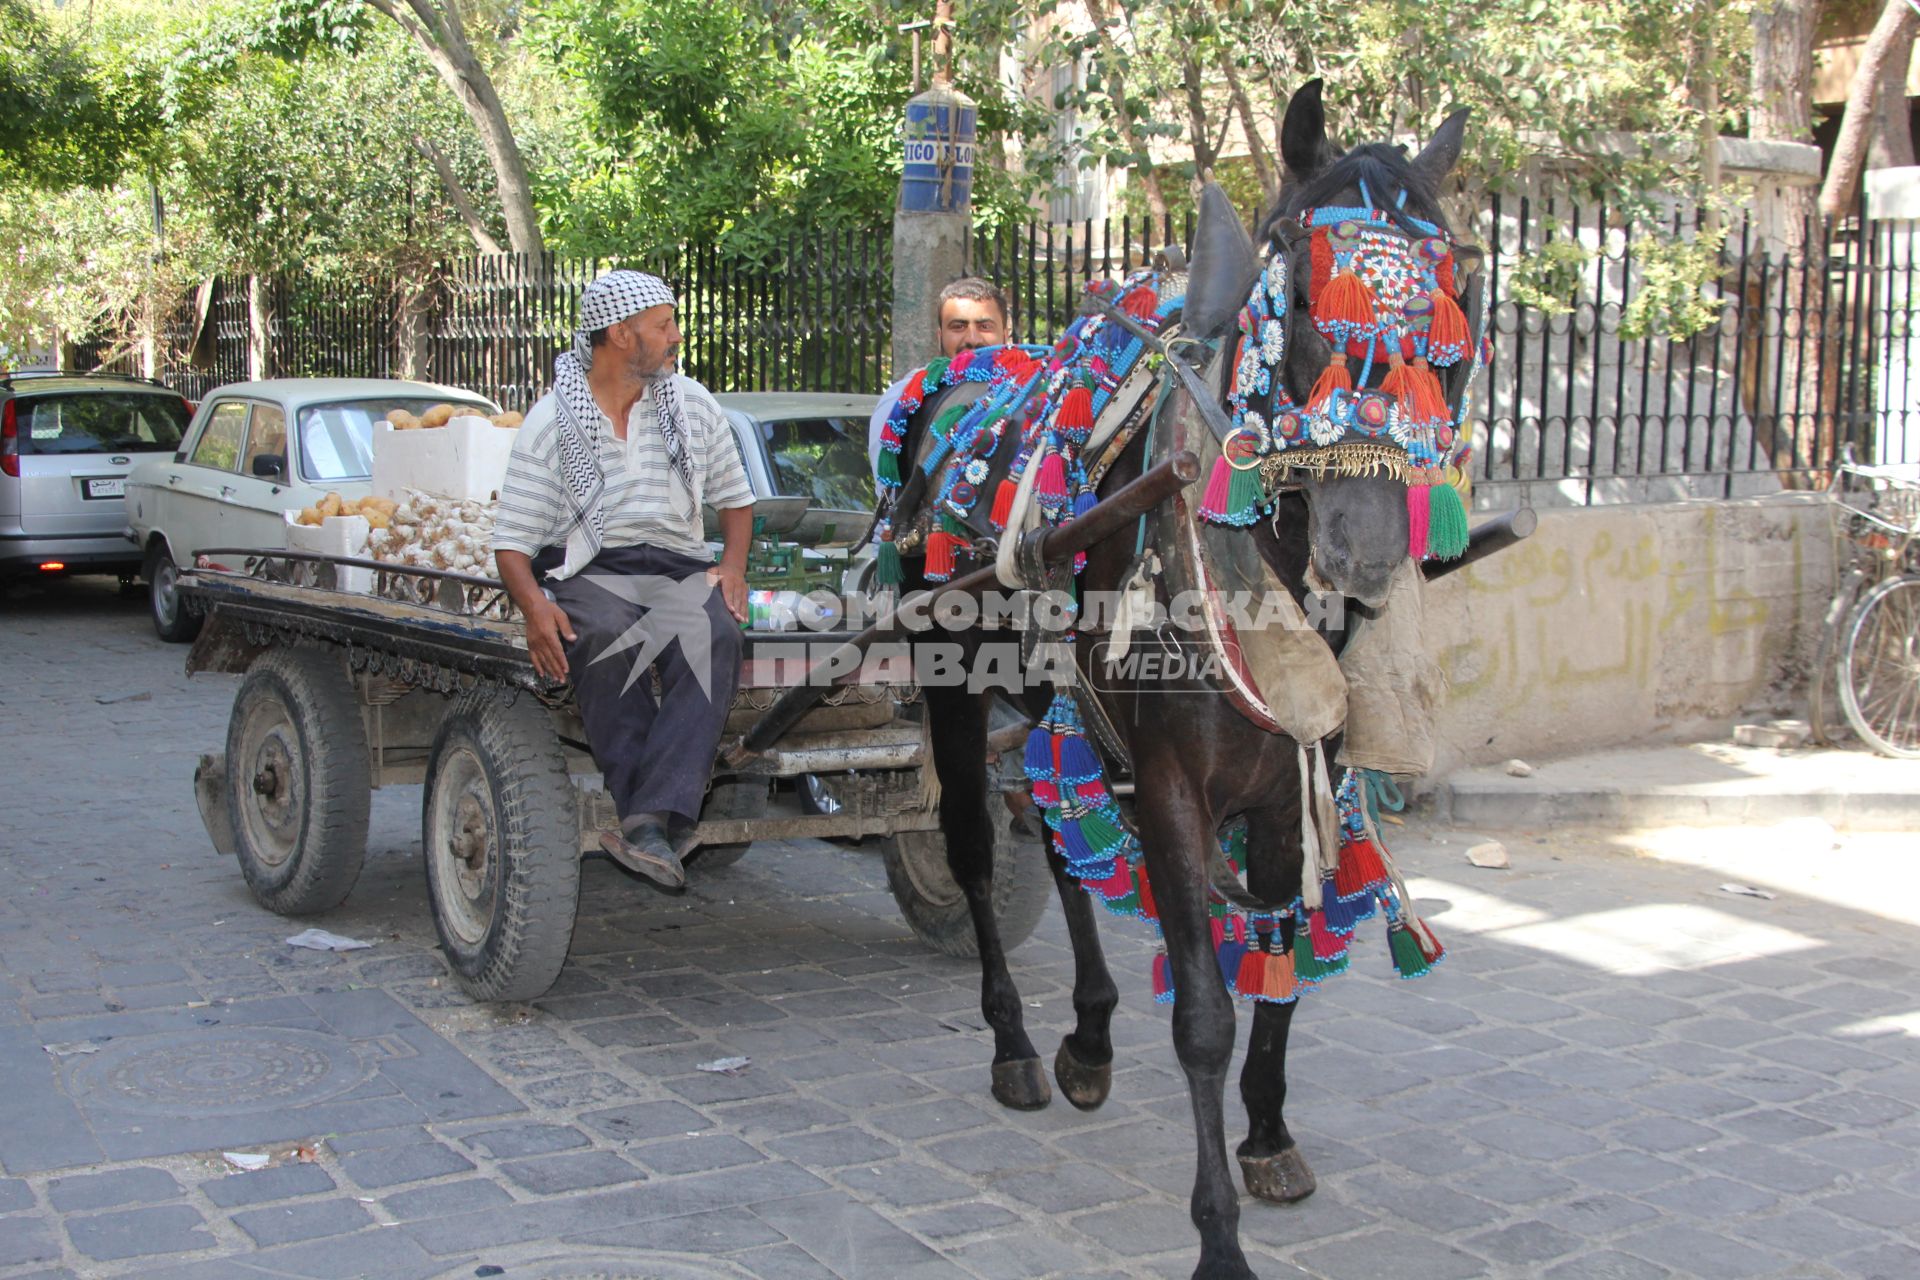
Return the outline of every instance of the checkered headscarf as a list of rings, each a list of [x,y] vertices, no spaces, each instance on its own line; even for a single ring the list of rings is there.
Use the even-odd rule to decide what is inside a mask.
[[[589,335],[657,305],[677,306],[672,290],[657,276],[619,269],[595,280],[582,292],[579,323],[570,349],[555,361],[555,389],[562,429],[560,440],[563,476],[575,515],[592,553],[597,553],[605,530],[600,501],[603,483],[594,450],[602,415],[585,378],[594,356]],[[652,380],[650,386],[671,465],[690,501],[694,492],[686,420],[675,375],[669,372]]]

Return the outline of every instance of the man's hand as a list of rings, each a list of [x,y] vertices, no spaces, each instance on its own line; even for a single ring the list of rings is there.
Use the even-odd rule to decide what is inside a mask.
[[[577,638],[568,616],[560,606],[541,595],[531,610],[523,610],[529,653],[536,672],[547,680],[562,681],[568,677],[569,670],[563,642],[571,642]]]
[[[719,585],[725,606],[737,621],[745,622],[749,619],[748,596],[744,571],[736,566],[722,563],[706,570],[707,582]]]

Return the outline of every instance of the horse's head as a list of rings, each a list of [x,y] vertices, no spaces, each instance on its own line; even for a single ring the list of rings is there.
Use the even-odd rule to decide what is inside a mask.
[[[1284,360],[1271,370],[1273,386],[1246,405],[1289,468],[1290,484],[1306,497],[1313,566],[1334,589],[1370,605],[1384,601],[1388,580],[1409,555],[1408,476],[1433,469],[1433,456],[1412,459],[1398,429],[1376,422],[1371,430],[1324,433],[1327,425],[1291,411],[1322,408],[1329,365],[1351,366],[1352,391],[1394,390],[1401,360],[1399,327],[1375,337],[1316,323],[1314,286],[1326,284],[1326,231],[1302,221],[1335,209],[1362,224],[1377,210],[1389,239],[1403,232],[1409,244],[1452,243],[1437,192],[1459,156],[1468,112],[1451,114],[1417,157],[1387,143],[1363,145],[1343,152],[1328,135],[1318,79],[1294,94],[1284,119],[1280,144],[1287,171],[1276,206],[1260,221],[1257,250],[1217,187],[1203,192],[1188,286],[1185,326],[1188,335],[1210,340],[1228,334],[1241,310],[1259,302],[1285,328]],[[1408,330],[1421,334],[1419,375],[1427,376],[1425,319],[1412,314],[1425,300],[1417,293],[1407,302]],[[1383,298],[1374,305],[1398,327],[1400,302]],[[1261,298],[1283,278],[1291,299]],[[1293,439],[1282,439],[1282,421],[1296,429]],[[1288,259],[1280,276],[1272,268],[1276,256]],[[1305,417],[1311,436],[1299,434]]]

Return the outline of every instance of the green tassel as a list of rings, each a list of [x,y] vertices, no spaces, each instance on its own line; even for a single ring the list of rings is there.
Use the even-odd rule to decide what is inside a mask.
[[[1431,555],[1438,559],[1450,559],[1459,557],[1467,548],[1469,535],[1467,514],[1459,492],[1451,483],[1442,482],[1431,486],[1429,511],[1428,548]]]
[[[1126,833],[1100,810],[1095,810],[1080,820],[1080,830],[1089,847],[1098,853],[1110,854],[1126,841]]]
[[[1422,976],[1433,967],[1421,950],[1411,931],[1401,927],[1394,927],[1389,929],[1389,942],[1393,965],[1401,978],[1412,978]]]
[[[970,532],[966,525],[958,518],[948,513],[943,513],[940,517],[940,525],[943,531],[956,538],[963,539],[970,537]]]
[[[1234,468],[1227,497],[1227,512],[1230,522],[1250,522],[1251,511],[1265,498],[1258,468]]]
[[[1141,901],[1137,891],[1131,891],[1119,898],[1110,900],[1102,900],[1109,911],[1122,916],[1130,916],[1138,914],[1141,909]]]
[[[934,360],[925,366],[923,385],[926,395],[930,396],[939,385],[950,362],[948,358],[942,357]]]
[[[893,541],[881,541],[876,548],[875,583],[882,587],[896,587],[904,582],[904,571],[901,555]]]
[[[877,465],[877,474],[882,483],[891,486],[898,486],[902,483],[899,467],[899,455],[882,448]]]
[[[1307,926],[1303,919],[1296,926],[1293,948],[1296,978],[1300,981],[1320,981],[1344,972],[1349,964],[1349,957],[1343,954],[1340,958],[1330,961],[1323,961],[1316,956],[1312,947]]]
[[[935,436],[945,439],[954,425],[973,406],[969,404],[961,404],[949,408],[939,415],[930,428]]]

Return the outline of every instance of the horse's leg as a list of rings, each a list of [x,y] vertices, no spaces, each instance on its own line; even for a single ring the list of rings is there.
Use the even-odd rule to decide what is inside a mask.
[[[1002,1105],[1023,1110],[1039,1109],[1051,1101],[1051,1089],[1043,1066],[1024,1026],[1020,997],[1011,979],[992,907],[993,819],[989,812],[986,761],[988,695],[970,694],[962,687],[928,687],[924,692],[931,723],[934,763],[941,786],[940,813],[949,870],[966,897],[975,929],[982,972],[981,1012],[996,1038],[992,1070],[992,1094]]]
[[[1246,1188],[1254,1196],[1277,1203],[1291,1203],[1305,1198],[1316,1189],[1316,1179],[1284,1122],[1286,1046],[1296,1002],[1281,1004],[1257,1002],[1240,1087],[1249,1122],[1249,1135],[1236,1149]],[[1248,890],[1268,903],[1286,900],[1300,883],[1299,799],[1248,814]]]
[[[1108,1098],[1112,1081],[1111,1015],[1118,1002],[1118,993],[1106,963],[1100,941],[1094,900],[1067,871],[1065,862],[1048,841],[1047,856],[1054,875],[1069,930],[1075,965],[1074,1001],[1076,1028],[1062,1039],[1055,1061],[1055,1076],[1063,1094],[1079,1110],[1095,1110]]]
[[[1187,1077],[1197,1137],[1196,1179],[1191,1201],[1191,1217],[1201,1237],[1201,1253],[1194,1280],[1250,1280],[1253,1276],[1238,1242],[1239,1201],[1226,1159],[1222,1094],[1235,1040],[1234,1009],[1223,983],[1208,928],[1205,866],[1216,825],[1199,786],[1171,761],[1142,761],[1139,777],[1152,780],[1153,795],[1140,795],[1136,811],[1171,967],[1176,993],[1172,1018],[1175,1050]]]

